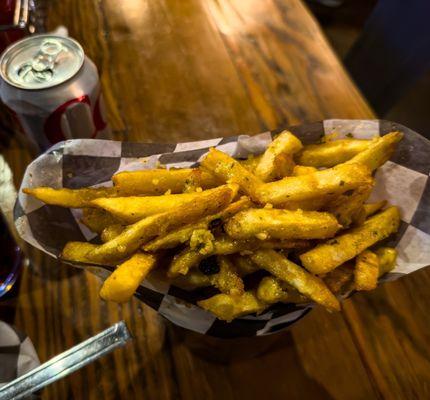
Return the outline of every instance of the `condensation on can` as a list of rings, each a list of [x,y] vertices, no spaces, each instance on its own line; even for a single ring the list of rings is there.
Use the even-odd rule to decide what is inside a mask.
[[[35,35],[15,43],[6,50],[0,59],[0,98],[11,109],[29,140],[42,152],[55,143],[63,140],[77,138],[98,138],[107,139],[111,138],[110,131],[107,125],[99,78],[96,66],[85,54],[79,43],[72,39],[53,35]]]

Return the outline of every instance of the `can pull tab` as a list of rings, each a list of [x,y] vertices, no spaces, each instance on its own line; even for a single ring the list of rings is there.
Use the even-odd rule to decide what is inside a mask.
[[[18,72],[18,74],[25,82],[44,82],[49,81],[52,77],[55,63],[58,56],[63,50],[62,44],[57,39],[47,39],[42,42],[39,50],[33,59],[29,62],[23,65]]]

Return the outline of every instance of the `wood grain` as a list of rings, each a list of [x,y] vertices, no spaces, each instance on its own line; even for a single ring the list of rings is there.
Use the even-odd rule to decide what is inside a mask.
[[[160,142],[172,142],[248,133],[327,118],[372,118],[373,114],[337,59],[313,18],[299,0],[100,0],[55,0],[48,9],[48,30],[64,23],[99,68],[110,123],[118,139]],[[134,342],[42,391],[42,399],[132,399],[218,399],[305,398],[330,399],[429,398],[429,319],[426,312],[430,301],[428,292],[429,272],[424,270],[367,294],[358,294],[346,302],[342,313],[332,315],[318,308],[280,337],[272,350],[260,356],[223,364],[210,362],[191,352],[184,334],[168,325],[153,311],[136,300],[124,306],[106,304],[99,299],[100,282],[93,275],[58,263],[34,249],[28,249],[32,264],[23,271],[14,324],[30,334],[42,362],[124,318],[134,336]],[[15,183],[19,183],[29,157],[19,143],[13,142],[5,154],[15,173]],[[251,340],[246,346],[251,348],[261,344]],[[223,347],[240,346],[236,341],[231,341]]]

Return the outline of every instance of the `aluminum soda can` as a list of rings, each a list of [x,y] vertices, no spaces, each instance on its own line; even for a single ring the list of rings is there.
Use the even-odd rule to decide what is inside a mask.
[[[111,139],[111,134],[106,119],[99,78],[96,66],[85,54],[80,44],[71,38],[47,34],[30,36],[15,43],[6,49],[0,59],[0,98],[12,111],[25,134],[33,146],[40,152],[60,141],[75,138],[88,138]]]

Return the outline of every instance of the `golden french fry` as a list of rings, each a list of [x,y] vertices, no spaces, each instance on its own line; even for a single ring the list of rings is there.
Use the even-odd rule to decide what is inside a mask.
[[[95,264],[100,264],[93,261],[94,260],[87,258],[86,255],[93,250],[97,248],[98,245],[87,242],[68,242],[64,248],[60,256],[61,260],[76,262],[80,263]],[[103,264],[110,265],[115,265],[112,263],[107,262]]]
[[[383,200],[378,202],[372,203],[364,204],[364,213],[366,218],[374,214],[387,205],[387,201],[385,200]]]
[[[324,282],[331,291],[335,294],[340,293],[345,286],[353,280],[354,273],[354,269],[353,265],[349,263],[345,263],[331,271],[326,274],[323,279]]]
[[[193,290],[198,288],[210,286],[211,284],[210,279],[209,281],[209,276],[204,274],[197,269],[190,270],[186,275],[180,275],[171,280],[174,285],[180,288],[187,290]]]
[[[135,253],[130,259],[119,265],[115,271],[105,280],[99,294],[104,300],[113,301],[119,303],[123,303],[129,301],[140,284],[145,278],[149,272],[156,264],[156,259],[153,255],[141,253]]]
[[[324,283],[321,279],[307,272],[302,268],[274,250],[257,250],[254,254],[250,255],[251,260],[261,267],[269,272],[277,278],[287,283],[296,289],[298,292],[330,310],[340,310],[340,305],[337,299]]]
[[[267,304],[273,304],[279,302],[288,302],[288,293],[283,287],[282,282],[273,276],[269,276],[262,279],[258,285],[256,294],[258,299]]]
[[[112,224],[114,225],[110,225],[103,229],[101,233],[101,239],[103,242],[107,242],[113,239],[118,236],[123,232],[126,227],[127,226],[125,226],[121,224]]]
[[[321,197],[338,195],[357,188],[364,185],[371,185],[373,182],[369,169],[363,165],[359,164],[351,164],[349,165],[341,164],[332,168],[318,171],[314,173],[306,175],[294,177],[286,177],[278,181],[264,184],[259,187],[256,196],[261,203],[270,203],[274,205],[285,204],[286,202],[313,199]]]
[[[239,160],[239,163],[250,172],[254,174],[256,168],[261,158],[261,155],[255,156],[252,153],[247,159],[243,160]]]
[[[107,198],[99,198],[92,201],[92,205],[106,210],[120,220],[129,223],[133,223],[138,221],[145,217],[160,213],[167,211],[201,197],[203,193],[209,194],[219,190],[216,188],[201,192],[155,196],[138,196]],[[238,187],[235,185],[231,185],[232,190],[232,199],[237,193]]]
[[[66,189],[68,188],[55,189],[48,187],[37,187],[35,188],[24,188],[23,191],[25,194],[30,195],[47,204],[72,208],[93,207],[91,201],[100,197],[116,197],[119,193],[117,188],[108,187],[96,188]]]
[[[331,201],[324,209],[335,216],[341,225],[345,228],[349,227],[354,222],[365,216],[362,212],[364,203],[370,195],[372,189],[372,185],[363,185],[355,190],[351,195],[342,194]]]
[[[371,251],[365,250],[357,256],[355,265],[354,276],[354,286],[357,291],[366,290],[372,290],[376,288],[379,274],[379,260],[377,255]]]
[[[215,175],[217,177],[224,182],[238,184],[243,191],[252,198],[255,199],[258,188],[263,182],[240,164],[239,162],[228,155],[212,147],[209,152],[201,162],[201,167],[205,168]]]
[[[317,168],[311,166],[295,165],[292,174],[294,176],[301,176],[310,174],[318,171]]]
[[[216,179],[210,174],[199,169],[191,169],[156,169],[150,170],[128,171],[120,172],[112,177],[115,187],[121,191],[122,195],[139,195],[143,194],[150,195],[161,195],[170,190],[171,193],[182,193],[190,185],[200,187],[204,189],[215,187],[219,184]]]
[[[265,182],[269,182],[283,177],[291,173],[293,168],[294,168],[293,155],[299,151],[303,146],[300,140],[290,132],[286,131],[282,131],[271,143],[261,157],[255,169],[255,175]]]
[[[193,231],[190,238],[189,245],[191,250],[195,250],[202,254],[212,254],[214,249],[214,244],[215,238],[211,231],[205,228],[197,229]]]
[[[248,291],[239,296],[224,294],[224,293],[216,295],[208,299],[202,300],[198,302],[199,306],[217,316],[218,318],[229,322],[238,317],[252,313],[261,313],[267,306],[266,304],[260,301],[252,291]]]
[[[209,279],[212,285],[213,285],[223,293],[234,295],[239,295],[243,294],[244,290],[244,284],[232,262],[228,258],[224,256],[217,256],[217,262],[220,269],[218,273],[209,275]]]
[[[250,200],[246,197],[242,197],[241,199],[229,205],[219,213],[207,216],[194,223],[185,226],[172,231],[163,236],[161,236],[144,245],[144,250],[150,252],[155,252],[160,250],[173,248],[188,241],[195,230],[211,228],[211,225],[222,224],[223,220],[229,218],[238,212],[251,206]]]
[[[365,165],[372,171],[373,171],[382,165],[390,158],[393,153],[395,149],[396,144],[402,139],[403,135],[400,131],[395,131],[381,137],[373,141],[368,148],[355,156],[346,162],[345,164],[355,164],[357,163]]]
[[[94,232],[101,234],[103,230],[109,226],[121,223],[120,221],[105,211],[100,209],[92,208],[84,208],[82,217],[81,222]]]
[[[400,219],[399,210],[395,207],[391,207],[367,219],[363,225],[349,230],[342,234],[324,243],[318,245],[312,249],[300,255],[300,259],[304,267],[311,272],[315,274],[322,274],[330,271],[347,261],[355,257],[363,251],[377,242],[387,237],[398,230]]]
[[[242,252],[251,252],[256,249],[261,248],[289,249],[306,247],[309,243],[306,241],[298,240],[294,241],[284,240],[271,240],[263,241],[258,239],[246,240],[236,240],[226,236],[221,236],[213,241],[213,249],[212,253],[206,252],[203,254],[199,251],[188,248],[185,249],[174,257],[168,269],[168,275],[171,279],[181,274],[187,274],[189,270],[197,265],[203,260],[213,255],[227,255]]]
[[[383,247],[376,250],[376,253],[378,257],[379,261],[379,276],[382,276],[387,273],[394,269],[396,265],[397,253],[396,249],[388,247]]]
[[[347,161],[359,153],[367,149],[373,141],[369,140],[346,139],[341,139],[324,143],[307,145],[303,149],[297,156],[297,163],[306,166],[310,166],[318,168],[323,167],[328,168]]]
[[[333,237],[340,227],[335,217],[329,213],[310,211],[304,211],[300,210],[296,211],[272,209],[249,209],[240,212],[227,221],[224,227],[229,236],[236,239],[248,239],[256,237],[261,240],[272,239],[319,239]]]
[[[260,268],[253,262],[252,262],[248,256],[243,256],[236,254],[230,257],[233,257],[234,264],[240,276],[245,276],[255,272],[259,270]]]
[[[206,194],[202,194],[199,199],[195,199],[190,202],[177,207],[169,211],[151,216],[126,227],[121,234],[108,242],[98,246],[85,256],[97,262],[105,262],[123,259],[138,249],[145,243],[157,236],[176,228],[187,223],[195,221],[206,215],[215,213],[226,207],[231,200],[232,196],[232,189],[226,185],[218,187],[216,191]]]

